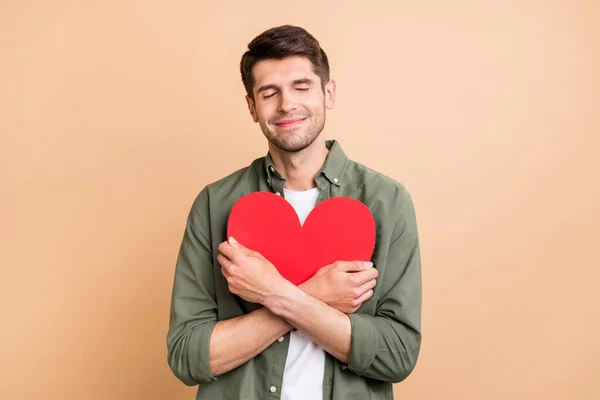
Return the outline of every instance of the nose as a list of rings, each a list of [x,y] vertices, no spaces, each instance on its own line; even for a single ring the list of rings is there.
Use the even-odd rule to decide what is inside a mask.
[[[290,91],[284,90],[281,93],[280,97],[280,101],[278,109],[278,111],[283,113],[287,113],[296,109],[297,106],[296,101],[294,95]]]

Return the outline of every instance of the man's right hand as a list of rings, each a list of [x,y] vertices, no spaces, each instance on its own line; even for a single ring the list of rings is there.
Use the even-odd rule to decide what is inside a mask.
[[[356,312],[363,302],[372,297],[378,272],[370,262],[352,261],[353,262],[339,261],[324,267],[317,271],[310,279],[299,286],[302,290],[332,307],[344,313],[348,314]]]

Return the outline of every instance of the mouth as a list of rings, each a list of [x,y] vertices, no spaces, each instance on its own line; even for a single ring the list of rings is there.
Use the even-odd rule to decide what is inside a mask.
[[[274,124],[279,127],[286,128],[294,127],[302,123],[306,118],[291,118],[293,119],[289,119],[278,121],[280,122],[278,122]]]

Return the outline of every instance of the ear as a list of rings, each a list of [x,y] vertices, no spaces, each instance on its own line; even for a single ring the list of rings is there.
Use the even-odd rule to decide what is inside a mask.
[[[250,97],[251,96],[246,95],[246,99],[249,111],[251,115],[253,120],[255,123],[258,122],[258,116],[255,109],[254,102]]]
[[[332,109],[334,105],[336,96],[336,84],[334,80],[330,80],[325,87],[325,104],[327,109]]]

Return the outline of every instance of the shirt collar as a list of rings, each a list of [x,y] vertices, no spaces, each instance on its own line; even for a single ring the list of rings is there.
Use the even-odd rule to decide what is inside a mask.
[[[347,166],[348,159],[339,142],[335,140],[326,140],[326,146],[329,151],[324,164],[317,175],[316,179],[318,179],[320,175],[324,175],[330,183],[339,186],[343,183],[344,176],[343,176]],[[274,164],[270,153],[267,153],[265,160],[265,165],[267,177],[267,180],[271,186],[272,178],[283,179],[282,175],[278,171]]]

